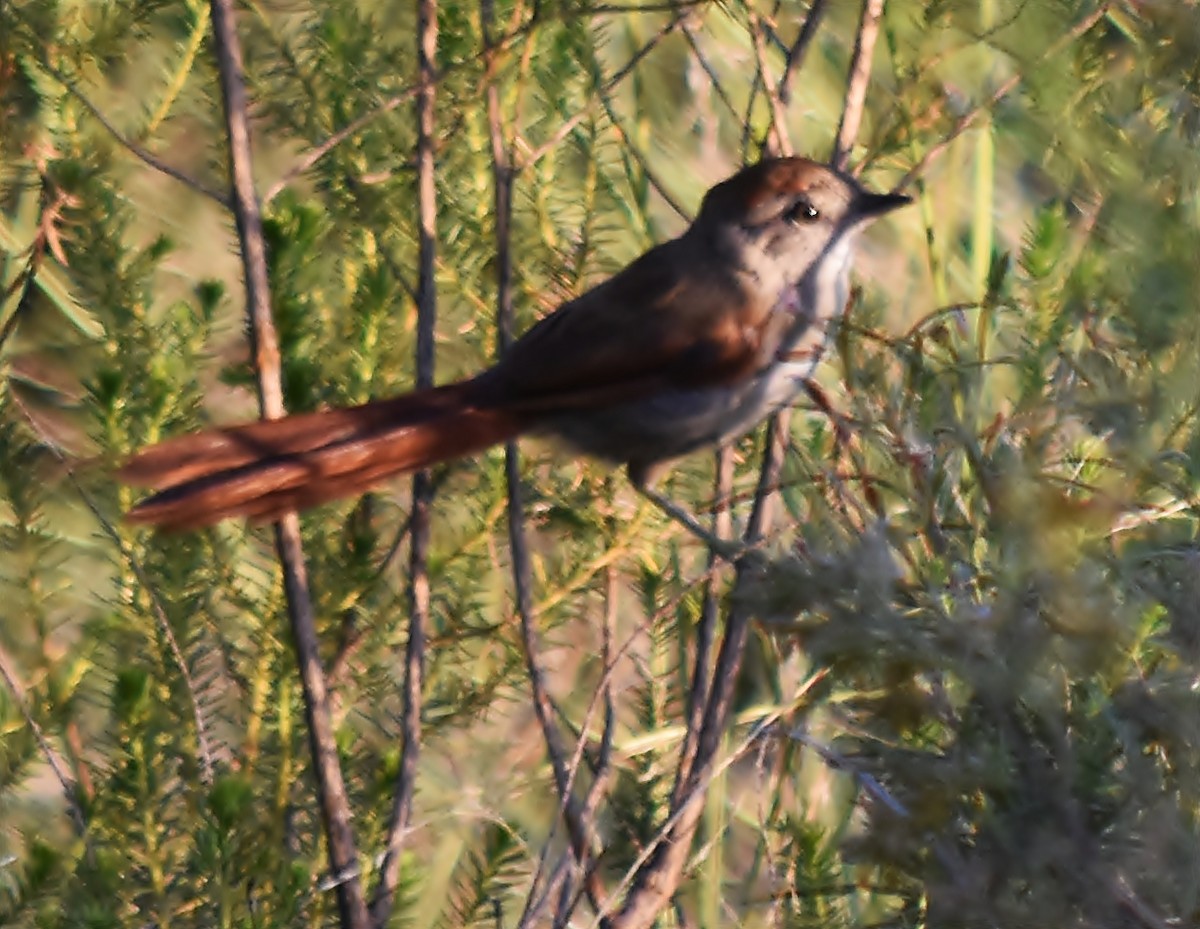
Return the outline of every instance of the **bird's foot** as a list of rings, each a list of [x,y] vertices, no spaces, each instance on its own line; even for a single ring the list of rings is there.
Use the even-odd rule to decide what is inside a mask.
[[[635,481],[636,490],[673,520],[681,525],[719,557],[733,565],[745,557],[750,548],[740,541],[722,538],[701,524],[692,513],[659,492]]]

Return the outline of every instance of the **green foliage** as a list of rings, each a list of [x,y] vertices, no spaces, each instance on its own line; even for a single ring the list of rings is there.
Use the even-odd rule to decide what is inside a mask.
[[[1196,293],[1200,292],[1200,9],[1194,1],[1108,4],[1090,28],[1062,38],[1100,8],[1093,0],[889,0],[855,160],[881,189],[930,151],[977,105],[987,110],[917,180],[918,207],[870,232],[862,262],[864,290],[838,334],[820,382],[834,415],[804,407],[794,416],[781,493],[785,517],[749,585],[715,573],[718,605],[747,604],[757,616],[724,753],[739,753],[712,783],[682,888],[660,924],[822,926],[1090,926],[1196,924],[1200,760],[1195,493],[1198,469]],[[227,155],[205,3],[0,3],[0,665],[0,923],[17,926],[284,926],[337,924],[305,719],[269,532],[231,522],[189,536],[153,536],[119,522],[135,498],[110,472],[135,447],[254,412],[235,234],[226,209],[197,188],[224,190]],[[496,355],[496,235],[486,86],[495,79],[506,137],[520,161],[549,146],[516,176],[511,240],[518,330],[681,228],[703,190],[761,147],[772,112],[757,83],[746,5],[702,5],[668,35],[675,11],[590,12],[578,4],[502,1],[486,52],[478,5],[442,3],[437,66],[438,380],[474,372]],[[289,409],[358,403],[411,384],[417,239],[411,107],[415,14],[410,6],[337,1],[306,6],[248,5],[241,12],[272,286]],[[551,869],[568,840],[535,716],[512,597],[503,454],[497,450],[437,474],[422,753],[392,926],[516,926],[540,866]],[[520,464],[542,663],[569,751],[583,738],[575,795],[599,788],[597,880],[614,889],[660,834],[673,790],[704,596],[703,555],[599,466],[562,460],[530,442]],[[375,881],[400,761],[408,486],[401,481],[303,516],[305,548],[363,875]],[[834,4],[795,81],[788,125],[801,150],[825,156],[839,119],[858,5]],[[678,464],[667,489],[695,506],[712,499],[710,462],[700,455]],[[786,3],[770,17],[769,63],[777,76],[808,4]],[[736,518],[754,492],[759,441],[734,448]],[[293,178],[296,161],[369,112],[373,116]],[[191,187],[147,167],[130,143],[196,180]],[[612,686],[612,746],[603,744],[604,683]],[[986,102],[1014,74],[1021,81],[993,105]]]

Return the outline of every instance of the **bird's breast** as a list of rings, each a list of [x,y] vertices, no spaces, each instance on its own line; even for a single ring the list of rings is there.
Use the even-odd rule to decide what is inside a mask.
[[[816,360],[809,358],[791,361],[777,361],[735,384],[695,388],[662,390],[638,399],[607,407],[554,417],[543,422],[544,430],[556,435],[586,454],[615,462],[655,463],[679,457],[701,448],[722,444],[746,434],[771,413],[790,402],[812,372]]]

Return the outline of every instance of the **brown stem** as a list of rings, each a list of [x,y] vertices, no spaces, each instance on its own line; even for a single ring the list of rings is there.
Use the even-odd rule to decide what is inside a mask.
[[[300,672],[321,815],[327,839],[331,872],[337,879],[337,895],[342,925],[354,929],[368,929],[369,918],[357,870],[357,856],[350,811],[336,745],[324,673],[320,662],[314,612],[308,584],[298,518],[294,513],[285,515],[275,526],[276,545],[283,575],[288,611]],[[269,419],[285,416],[280,369],[280,356],[271,312],[265,244],[259,203],[254,185],[243,61],[234,18],[233,0],[211,0],[214,46],[225,108],[233,191],[233,203],[246,285],[250,335],[261,415]]]
[[[793,75],[801,68],[808,49],[825,14],[828,6],[828,0],[813,0],[798,36],[786,55],[784,69],[778,84],[779,99],[786,107],[791,101],[791,82]]]
[[[839,168],[845,168],[861,124],[870,77],[874,50],[884,6],[884,0],[864,0],[849,73],[844,104],[830,163]]]
[[[719,616],[718,589],[721,568],[725,562],[711,551],[708,558],[708,568],[711,573],[706,583],[701,616],[697,625],[691,689],[688,696],[686,729],[671,797],[672,807],[678,806],[684,795],[695,758],[712,680],[712,656]],[[732,529],[732,488],[734,473],[733,455],[728,447],[723,447],[716,452],[715,510],[713,517],[713,534],[721,538],[728,538]]]
[[[768,144],[766,154],[773,156],[791,156],[793,151],[787,130],[785,110],[770,73],[763,35],[763,27],[758,15],[751,10],[749,14],[749,29],[756,60],[758,80],[767,96],[771,111],[773,143]]]
[[[409,532],[410,541],[409,624],[405,658],[403,732],[403,750],[387,832],[386,851],[371,909],[376,925],[382,928],[391,916],[400,873],[401,853],[411,817],[420,748],[426,637],[430,608],[428,560],[434,487],[429,470],[414,474]],[[434,384],[435,367],[437,204],[434,150],[437,29],[437,0],[419,0],[417,10],[418,87],[415,102],[417,133],[415,160],[417,184],[418,250],[416,361],[416,388],[428,388]]]
[[[591,852],[592,814],[584,809],[572,793],[576,765],[568,765],[561,734],[553,719],[553,711],[539,657],[539,647],[534,619],[532,567],[524,527],[518,448],[514,441],[506,444],[505,466],[508,500],[509,536],[516,604],[535,714],[542,732],[571,846],[578,865],[586,869]],[[489,131],[493,160],[497,279],[497,322],[499,349],[502,354],[513,342],[513,300],[511,244],[512,188],[517,171],[510,148],[506,141],[496,80],[494,76],[486,91]],[[597,909],[603,892],[595,875],[589,873],[585,887],[593,907]],[[483,10],[485,37],[490,29],[491,5],[484,1]],[[525,167],[541,156],[533,156],[525,161]]]

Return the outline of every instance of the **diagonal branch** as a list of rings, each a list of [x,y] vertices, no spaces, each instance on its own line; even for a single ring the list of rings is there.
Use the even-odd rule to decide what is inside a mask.
[[[182,183],[194,191],[213,200],[226,208],[231,208],[232,204],[228,195],[209,186],[180,169],[169,164],[119,130],[95,104],[81,91],[70,77],[53,65],[43,51],[39,56],[42,67],[62,85],[91,115],[117,143],[149,167]]]
[[[919,162],[912,167],[894,187],[894,191],[902,191],[923,175],[933,161],[946,151],[952,142],[965,132],[985,113],[992,109],[1021,84],[1027,69],[1018,68],[1012,76],[997,87],[988,100],[962,115],[942,138],[927,150]],[[1079,21],[1056,40],[1042,53],[1038,60],[1053,60],[1060,51],[1087,32],[1106,16],[1112,5],[1112,0],[1106,0],[1090,14]]]
[[[642,60],[669,35],[684,25],[689,14],[685,12],[676,15],[642,46],[630,58],[616,73],[599,87],[596,94],[574,114],[563,122],[555,132],[539,146],[530,149],[515,167],[518,172],[533,165],[565,139],[590,113],[600,98],[609,94],[628,77]]]
[[[786,55],[784,69],[778,84],[778,95],[785,107],[791,103],[791,79],[803,64],[807,51],[828,8],[828,0],[813,0],[797,38]]]
[[[432,93],[432,83],[437,77],[431,76],[428,81],[411,86],[388,98],[377,106],[351,121],[310,150],[269,187],[263,196],[263,204],[268,205],[299,176],[303,174],[336,147],[377,119],[427,91]]]
[[[770,73],[763,35],[763,26],[757,14],[751,9],[749,13],[749,29],[756,60],[757,72],[757,80],[765,91],[771,110],[774,143],[767,146],[767,153],[776,156],[791,156],[793,151],[787,129],[785,110]]]
[[[672,808],[677,807],[682,801],[695,760],[712,682],[712,659],[719,615],[718,580],[723,561],[713,552],[709,552],[708,569],[712,574],[706,582],[701,616],[697,628],[691,687],[688,696],[686,729],[671,797]],[[734,471],[733,455],[729,447],[723,447],[716,452],[716,496],[712,531],[717,538],[728,538],[732,530],[731,506]]]
[[[26,700],[25,691],[12,669],[6,652],[0,646],[0,676],[3,680],[13,702],[18,708],[55,778],[59,782],[67,806],[80,836],[87,837],[87,820],[80,802],[80,794],[78,782],[68,771],[61,757],[50,742]],[[88,842],[88,852],[90,857],[91,848]]]
[[[357,857],[350,810],[338,754],[309,588],[298,517],[292,512],[275,524],[275,535],[301,680],[322,821],[327,838],[331,872],[338,877],[337,896],[342,925],[351,929],[367,929],[370,921],[357,872]],[[233,191],[233,203],[246,285],[250,335],[261,413],[266,419],[284,416],[279,350],[271,312],[266,253],[260,208],[254,185],[243,61],[235,23],[233,0],[211,0],[214,46],[225,108]]]

